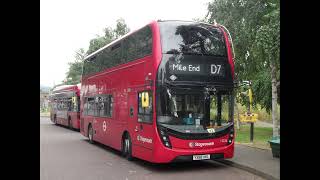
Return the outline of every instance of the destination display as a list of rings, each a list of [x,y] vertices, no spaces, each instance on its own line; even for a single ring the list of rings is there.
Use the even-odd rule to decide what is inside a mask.
[[[198,75],[203,75],[220,76],[224,76],[225,72],[225,67],[223,63],[219,63],[201,64],[194,64],[181,63],[169,62],[169,73],[172,74],[180,74],[193,75],[191,74]]]

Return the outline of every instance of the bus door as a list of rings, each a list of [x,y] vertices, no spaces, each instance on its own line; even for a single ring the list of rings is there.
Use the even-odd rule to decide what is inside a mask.
[[[95,102],[96,106],[96,112],[95,116],[96,126],[96,136],[98,141],[104,144],[106,144],[110,145],[112,142],[112,122],[116,113],[113,113],[113,96],[110,94],[103,94],[105,95],[100,95],[96,96]]]
[[[97,124],[97,120],[96,120],[94,115],[95,98],[93,97],[86,97],[85,104],[86,108],[85,112],[84,121],[86,124],[84,124],[84,128],[86,128],[85,132],[87,132],[87,136],[89,132],[88,131],[89,123],[91,123],[93,130],[93,135],[95,141],[97,136],[96,130],[99,128]]]
[[[137,92],[130,93],[129,98],[129,112],[130,120],[129,127],[132,133],[131,137],[133,145],[136,146],[137,153],[138,157],[145,158],[152,158],[152,152],[154,140],[153,132],[154,132],[152,124],[153,123],[152,118],[152,95],[151,91],[139,91]]]

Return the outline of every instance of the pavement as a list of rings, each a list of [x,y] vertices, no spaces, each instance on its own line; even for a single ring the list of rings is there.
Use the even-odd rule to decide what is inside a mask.
[[[235,144],[235,153],[233,158],[231,159],[219,161],[219,162],[235,167],[242,169],[267,179],[278,180],[280,179],[280,158],[273,158],[271,150],[268,150],[260,149],[239,144]]]
[[[41,113],[40,111],[40,117],[50,117],[50,113]]]
[[[267,123],[269,122],[257,120],[257,122],[255,124],[256,127],[273,127],[273,124],[271,123]]]
[[[41,179],[56,179],[58,172],[50,172],[63,165],[60,164],[67,164],[74,163],[78,165],[77,170],[81,172],[89,167],[82,167],[84,159],[84,154],[88,155],[88,151],[98,151],[101,153],[98,158],[96,152],[92,153],[91,158],[95,157],[94,160],[102,159],[109,156],[114,158],[109,162],[113,164],[118,164],[120,161],[131,168],[125,170],[129,172],[125,177],[123,173],[119,172],[115,173],[114,168],[119,169],[124,167],[113,167],[113,170],[107,172],[114,177],[113,179],[139,179],[150,179],[156,179],[173,174],[169,179],[176,179],[182,178],[186,180],[190,177],[194,178],[196,176],[201,179],[206,179],[213,176],[212,171],[215,171],[214,176],[219,179],[228,177],[227,179],[262,179],[280,180],[280,159],[272,156],[271,150],[262,149],[246,146],[248,145],[235,144],[235,150],[234,157],[231,159],[215,161],[217,162],[243,171],[237,171],[218,164],[210,164],[212,163],[207,161],[199,162],[192,162],[186,169],[185,165],[170,165],[172,172],[168,174],[161,167],[163,166],[146,165],[145,161],[136,160],[134,164],[126,161],[116,154],[111,153],[107,151],[100,151],[96,146],[96,150],[92,150],[93,146],[86,142],[85,138],[80,135],[80,133],[68,130],[68,129],[52,125],[52,124],[48,117],[41,117],[42,126],[41,127],[41,149],[48,150],[56,148],[61,149],[65,149],[60,153],[56,153],[60,151],[53,151],[49,153],[45,151],[41,151],[41,164],[42,170],[40,174]],[[100,179],[102,175],[106,173],[104,169],[104,171],[100,171],[102,167],[99,166],[100,170],[92,173],[97,175],[98,177],[92,179]],[[49,139],[57,136],[65,136],[57,141],[61,146],[56,146],[57,144],[53,143],[52,138],[49,142]],[[70,178],[73,179],[86,179],[84,174],[78,172],[77,177]],[[140,173],[133,178],[129,176],[132,169]],[[76,147],[77,151],[70,149],[70,153],[65,153],[66,149],[61,147],[67,147],[71,148]],[[193,169],[201,165],[202,166],[201,171],[199,174]],[[187,175],[180,172],[181,169],[189,171],[193,173]],[[75,157],[71,157],[70,163],[67,157],[71,154],[80,156]],[[63,160],[69,162],[59,162],[58,159]],[[244,170],[250,174],[243,173]],[[164,165],[166,170],[168,165]],[[66,145],[61,143],[65,141]],[[61,159],[56,157],[65,157]],[[100,163],[106,163],[105,160]],[[64,171],[60,169],[60,173]],[[69,169],[65,167],[64,170],[65,170]],[[47,147],[51,145],[54,147]],[[104,147],[103,147],[103,149],[109,149]],[[90,163],[96,163],[95,161]],[[148,178],[145,177],[147,174]]]
[[[43,180],[159,180],[163,179],[170,180],[217,180],[221,179],[236,180],[262,180],[267,179],[242,169],[224,164],[216,161],[195,161],[184,163],[156,164],[146,162],[142,160],[136,159],[129,161],[121,156],[120,152],[106,146],[99,144],[90,144],[86,137],[82,136],[78,131],[74,131],[64,127],[55,125],[50,121],[48,117],[40,117],[40,179]]]

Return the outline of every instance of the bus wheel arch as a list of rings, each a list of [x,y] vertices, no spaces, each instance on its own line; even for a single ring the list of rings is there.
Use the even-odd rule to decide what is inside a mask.
[[[57,123],[57,118],[55,113],[54,116],[54,120],[53,120],[56,125]]]
[[[130,135],[128,131],[126,131],[128,130],[124,131],[122,135],[121,146],[121,150],[122,156],[123,156],[128,160],[130,161],[133,160],[132,151],[132,143]]]
[[[94,143],[93,138],[93,133],[94,135],[92,125],[91,123],[88,124],[87,133],[87,137],[89,138],[89,142],[93,144]]]
[[[68,127],[71,129],[73,129],[72,121],[71,120],[71,116],[68,116]]]

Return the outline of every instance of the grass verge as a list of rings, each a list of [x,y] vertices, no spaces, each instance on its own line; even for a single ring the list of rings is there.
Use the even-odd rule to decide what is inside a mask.
[[[49,117],[50,116],[50,112],[40,112],[40,116],[45,116]]]
[[[242,125],[238,131],[236,128],[236,137],[235,139],[236,143],[244,144],[249,146],[256,147],[264,149],[270,149],[270,146],[268,142],[272,137],[272,128],[270,127],[254,127],[254,134],[253,143],[250,143],[250,125]]]

